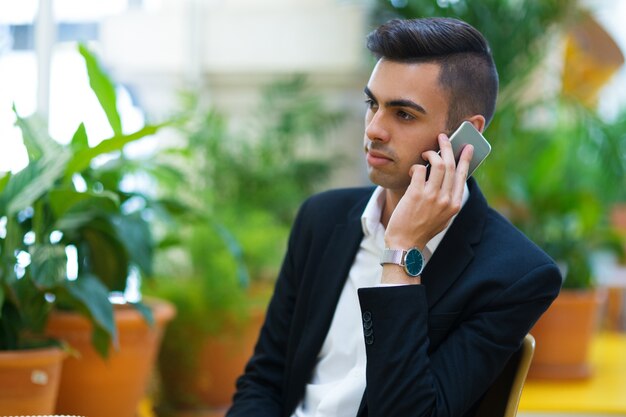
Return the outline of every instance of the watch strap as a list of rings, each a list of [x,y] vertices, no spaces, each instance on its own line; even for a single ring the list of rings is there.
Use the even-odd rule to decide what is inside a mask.
[[[382,255],[380,265],[388,263],[395,264],[402,266],[404,266],[404,258],[407,252],[407,251],[399,249],[393,249],[385,248]]]

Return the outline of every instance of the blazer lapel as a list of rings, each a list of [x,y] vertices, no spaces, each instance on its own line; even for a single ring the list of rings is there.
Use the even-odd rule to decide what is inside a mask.
[[[475,181],[471,177],[468,183],[470,191],[470,197],[454,221],[427,265],[422,276],[422,282],[426,289],[428,304],[430,308],[444,295],[446,291],[458,278],[474,257],[472,246],[480,240],[487,213],[487,203]]]
[[[293,368],[299,370],[292,375],[289,387],[296,387],[305,386],[316,363],[318,354],[329,330],[338,300],[361,242],[363,234],[360,218],[366,204],[371,194],[371,191],[365,198],[353,207],[345,223],[337,224],[334,229],[328,241],[328,245],[319,261],[319,269],[316,274],[315,279],[308,295],[308,310],[303,324],[304,328],[293,361]]]
[[[336,226],[322,259],[310,297],[311,301],[306,323],[311,330],[310,334],[311,338],[319,342],[319,348],[328,331],[339,298],[363,236],[360,220],[353,220],[348,223]]]

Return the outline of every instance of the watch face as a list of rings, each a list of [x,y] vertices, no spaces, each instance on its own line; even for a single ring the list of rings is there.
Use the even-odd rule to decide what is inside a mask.
[[[409,250],[406,254],[405,259],[405,269],[408,275],[413,276],[417,276],[421,274],[424,263],[423,257],[420,251],[414,248]]]

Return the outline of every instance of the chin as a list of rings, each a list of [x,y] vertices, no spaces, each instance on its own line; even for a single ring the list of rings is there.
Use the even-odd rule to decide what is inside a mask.
[[[407,178],[398,178],[398,176],[382,173],[381,172],[371,168],[368,168],[368,172],[370,181],[374,184],[382,187],[386,189],[399,189],[406,190],[406,189],[410,183],[410,177],[404,176]]]

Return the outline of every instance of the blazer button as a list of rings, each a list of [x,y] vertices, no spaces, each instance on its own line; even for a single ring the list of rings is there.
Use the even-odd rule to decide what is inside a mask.
[[[365,337],[365,343],[368,345],[372,345],[374,341],[374,336],[372,335]]]
[[[370,320],[371,321],[364,321],[363,326],[365,330],[366,328],[366,330],[371,328],[373,324],[374,323]]]
[[[365,311],[362,316],[364,321],[369,322],[367,321],[371,321],[371,312],[369,311]]]
[[[367,328],[366,330],[365,328],[364,335],[365,337],[369,337],[373,335],[373,329],[369,328]]]

